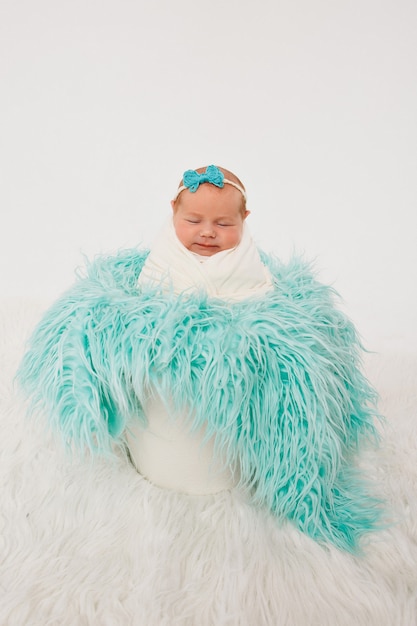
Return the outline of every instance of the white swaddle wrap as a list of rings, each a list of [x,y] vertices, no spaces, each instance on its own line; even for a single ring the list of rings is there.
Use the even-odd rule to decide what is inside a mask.
[[[234,248],[222,251],[208,257],[197,255],[185,248],[176,236],[171,218],[152,248],[139,277],[138,284],[142,286],[156,287],[160,285],[168,291],[172,291],[177,294],[198,289],[203,290],[211,297],[219,298],[228,302],[235,302],[248,298],[261,296],[273,288],[272,279],[269,271],[262,262],[258,251],[253,241],[247,226],[244,221],[242,238],[239,244]]]
[[[131,458],[140,473],[158,486],[192,494],[208,494],[231,488],[239,481],[239,468],[226,467],[221,458],[214,454],[214,440],[205,440],[205,430],[191,431],[187,418],[179,416],[172,417],[173,413],[151,389],[149,397],[143,408],[148,422],[146,428],[138,421],[131,425],[127,437]],[[152,248],[139,277],[138,284],[142,287],[161,287],[166,291],[177,294],[189,291],[204,290],[211,297],[216,297],[228,302],[235,302],[252,297],[260,297],[274,288],[269,271],[262,262],[245,223],[241,242],[235,248],[220,252],[210,257],[201,257],[187,250],[177,238],[171,219]]]

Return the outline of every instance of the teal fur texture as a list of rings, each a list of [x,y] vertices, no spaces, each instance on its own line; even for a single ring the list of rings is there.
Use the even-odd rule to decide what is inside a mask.
[[[334,290],[317,282],[309,266],[296,257],[286,265],[271,257],[261,256],[274,275],[275,289],[261,299],[228,304],[199,293],[180,297],[153,290],[140,290],[136,283],[148,251],[129,250],[112,257],[100,257],[87,267],[86,274],[54,304],[34,331],[17,376],[33,407],[47,412],[52,428],[60,433],[67,444],[80,450],[107,453],[119,442],[132,419],[146,420],[141,407],[149,386],[153,384],[164,398],[172,398],[177,411],[188,411],[194,428],[206,423],[209,436],[215,435],[217,451],[223,453],[231,464],[240,464],[242,485],[252,496],[255,505],[269,509],[278,519],[287,518],[316,541],[331,542],[341,549],[358,552],[361,535],[378,527],[380,504],[371,494],[357,467],[357,455],[365,441],[375,441],[376,394],[360,370],[361,346],[353,325],[335,305]]]

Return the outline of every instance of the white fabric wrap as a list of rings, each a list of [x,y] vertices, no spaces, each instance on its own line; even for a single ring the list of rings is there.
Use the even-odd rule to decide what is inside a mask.
[[[219,252],[209,257],[201,257],[191,252],[182,245],[175,233],[171,218],[153,246],[141,272],[138,283],[143,287],[156,287],[161,286],[165,291],[172,292],[178,295],[188,291],[203,290],[211,297],[219,298],[228,302],[236,302],[252,297],[259,297],[273,289],[272,279],[269,271],[262,262],[258,251],[250,235],[246,223],[244,223],[242,238],[239,244],[234,248]]]
[[[239,468],[226,467],[221,458],[214,455],[214,439],[206,439],[204,429],[192,432],[188,419],[180,416],[173,417],[173,413],[151,389],[149,398],[144,407],[148,427],[136,422],[130,427],[127,437],[131,458],[140,473],[158,486],[192,494],[209,494],[232,488],[239,481]],[[262,262],[245,223],[241,242],[235,248],[220,252],[210,257],[201,257],[187,250],[178,239],[171,219],[153,246],[140,275],[138,283],[141,287],[160,288],[169,293],[180,294],[188,291],[203,290],[210,296],[232,303],[248,298],[260,297],[273,288],[271,275]]]

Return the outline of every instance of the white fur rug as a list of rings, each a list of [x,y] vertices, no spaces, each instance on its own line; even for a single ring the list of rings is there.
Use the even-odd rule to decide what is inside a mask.
[[[64,458],[58,444],[38,425],[24,421],[24,406],[13,389],[12,378],[23,349],[24,341],[43,308],[40,303],[16,301],[3,304],[0,322],[1,381],[1,450],[0,459],[1,503],[0,624],[14,626],[127,626],[417,626],[417,354],[381,352],[366,359],[366,372],[381,393],[381,409],[389,421],[380,451],[369,454],[363,462],[391,507],[394,523],[390,528],[370,537],[361,558],[318,545],[288,525],[279,527],[272,518],[253,509],[238,493],[228,492],[214,496],[192,497],[157,489],[138,475],[125,459],[90,461]]]

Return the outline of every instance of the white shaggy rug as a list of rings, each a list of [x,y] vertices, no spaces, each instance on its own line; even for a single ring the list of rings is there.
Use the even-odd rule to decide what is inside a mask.
[[[11,301],[3,303],[0,324],[1,377],[0,382],[1,417],[0,626],[125,626],[417,626],[417,354],[406,352],[372,354],[366,360],[366,372],[381,394],[381,410],[388,418],[381,449],[368,455],[363,464],[376,481],[392,512],[393,526],[369,537],[363,557],[354,557],[330,547],[319,546],[287,524],[280,526],[269,516],[253,509],[238,492],[226,492],[213,496],[188,497],[154,487],[135,472],[126,459],[91,461],[65,458],[58,444],[38,425],[24,421],[24,407],[13,388],[12,379],[22,353],[24,341],[43,308],[40,303]]]

